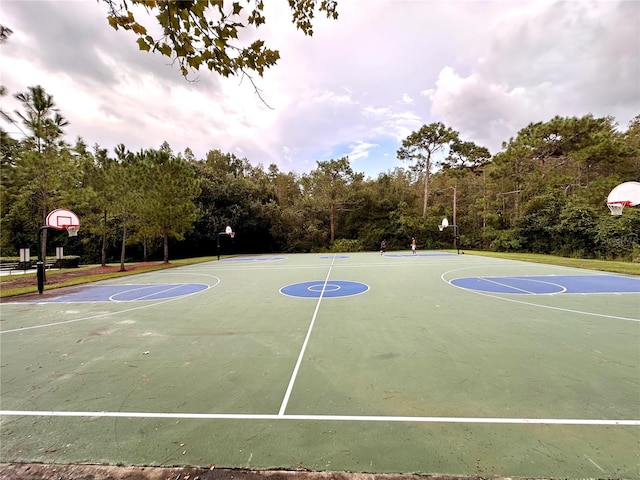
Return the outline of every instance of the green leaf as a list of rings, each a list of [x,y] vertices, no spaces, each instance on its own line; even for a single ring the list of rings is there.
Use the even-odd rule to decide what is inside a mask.
[[[138,45],[140,50],[144,51],[148,51],[150,50],[150,46],[143,38],[139,38],[137,39],[137,43]]]
[[[157,49],[164,55],[167,56],[171,56],[172,49],[171,48],[168,44],[164,43]]]

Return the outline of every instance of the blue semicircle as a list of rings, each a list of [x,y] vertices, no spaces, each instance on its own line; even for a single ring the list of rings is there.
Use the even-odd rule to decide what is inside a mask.
[[[316,280],[288,285],[280,289],[280,293],[288,296],[302,298],[330,298],[335,298],[351,296],[361,294],[369,290],[369,286],[359,282],[335,280],[323,281],[325,280]]]

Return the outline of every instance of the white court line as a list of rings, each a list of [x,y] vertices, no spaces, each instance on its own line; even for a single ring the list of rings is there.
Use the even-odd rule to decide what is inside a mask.
[[[59,326],[60,325],[85,321],[117,315],[124,313],[157,306],[193,295],[205,291],[207,291],[220,283],[221,279],[213,275],[203,274],[195,274],[213,278],[217,280],[213,285],[209,285],[207,289],[199,292],[192,293],[178,297],[171,298],[154,303],[143,305],[115,312],[109,312],[81,318],[57,322],[47,324],[24,327],[0,331],[0,335],[10,333],[21,332],[29,330]],[[55,304],[59,302],[40,302],[36,304]],[[14,302],[13,305],[21,304],[27,304],[24,302]],[[125,303],[123,302],[113,302],[116,303]],[[76,303],[74,302],[65,302],[68,303]]]
[[[182,287],[188,284],[177,284],[167,285],[168,288],[152,292],[152,293],[138,297],[128,300],[118,300],[113,297],[115,297],[133,292],[137,290],[147,290],[151,286],[157,286],[159,285],[145,285],[139,288],[129,290],[117,293],[109,297],[109,300],[114,302],[123,303],[134,301],[143,301],[145,298],[152,297],[163,294]]]
[[[640,318],[633,318],[602,314],[592,312],[576,310],[566,308],[556,307],[548,305],[539,304],[502,297],[475,290],[469,288],[461,287],[451,283],[455,279],[449,280],[445,279],[446,275],[453,272],[472,269],[477,267],[465,267],[457,269],[453,269],[442,273],[441,280],[456,288],[475,294],[499,300],[540,308],[579,314],[583,315],[614,319],[627,321],[640,322]]]
[[[526,278],[529,277],[534,277],[532,276],[525,276],[505,277],[511,279],[524,279],[530,282],[540,283],[546,285],[551,285],[556,287],[559,289],[557,291],[545,293],[539,293],[519,288],[509,284],[500,282],[492,279],[497,277],[487,277],[481,276],[479,277],[475,277],[482,280],[512,289],[513,290],[524,292],[524,293],[534,295],[555,295],[565,293],[567,289],[562,285],[556,283],[540,280],[533,278]],[[495,292],[498,293],[503,293],[508,294],[511,292]]]
[[[56,411],[30,411],[0,410],[0,416],[60,417],[124,418],[146,418],[186,419],[231,420],[280,420],[361,422],[446,423],[481,424],[509,424],[524,425],[529,424],[599,426],[640,426],[640,419],[595,419],[523,418],[457,417],[428,417],[406,416],[374,416],[324,415],[262,414],[169,413],[165,412],[108,412],[104,411],[88,412]]]
[[[640,322],[640,318],[633,318],[617,316],[606,314],[601,314],[593,312],[583,311],[540,304],[522,301],[514,299],[501,297],[469,289],[464,289],[476,294],[500,300],[510,302],[541,308],[584,315],[627,321]]]
[[[475,277],[481,280],[483,280],[489,283],[492,283],[513,290],[523,292],[528,294],[532,294],[535,292],[533,292],[515,287],[514,286],[503,283],[481,276],[479,277]],[[498,292],[501,293],[510,293],[508,292]],[[512,278],[514,277],[509,277]]]
[[[279,412],[280,416],[284,415],[289,399],[295,381],[312,331],[317,315],[332,269],[335,258],[333,258],[323,285],[322,290],[319,296],[311,322],[295,366],[282,403]]]

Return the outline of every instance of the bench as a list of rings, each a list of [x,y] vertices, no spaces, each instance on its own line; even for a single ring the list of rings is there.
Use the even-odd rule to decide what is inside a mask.
[[[6,272],[10,272],[16,270],[25,270],[22,267],[22,262],[2,262],[0,265],[0,271]],[[56,260],[45,260],[44,265],[45,269],[50,269],[54,267],[56,263]],[[32,263],[30,267],[27,268],[27,270],[36,268],[36,263]]]

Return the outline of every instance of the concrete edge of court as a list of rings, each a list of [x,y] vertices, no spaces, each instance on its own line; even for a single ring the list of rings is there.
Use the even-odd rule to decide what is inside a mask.
[[[306,469],[301,465],[297,470],[261,470],[216,468],[213,464],[207,467],[176,467],[67,464],[15,463],[0,463],[0,480],[13,480],[17,478],[24,480],[33,480],[45,478],[63,478],[67,480],[85,480],[89,477],[93,480],[220,480],[425,480],[485,480],[483,476],[456,476],[420,474],[399,474],[331,471],[314,471]],[[494,478],[494,480],[508,480],[504,478]],[[518,480],[533,480],[522,478]]]

